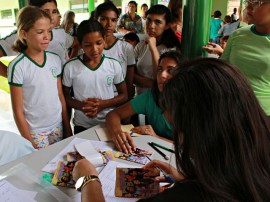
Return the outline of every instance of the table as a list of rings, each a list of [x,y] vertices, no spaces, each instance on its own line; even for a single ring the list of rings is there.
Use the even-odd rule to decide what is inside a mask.
[[[51,160],[54,156],[62,150],[72,139],[76,137],[81,138],[92,140],[99,140],[94,129],[105,126],[98,125],[85,131],[61,141],[55,144],[51,145],[44,149],[37,151],[4,165],[0,166],[0,173],[6,172],[11,168],[21,163],[25,164],[42,176],[45,173],[40,170]],[[137,146],[143,149],[155,152],[153,154],[152,159],[156,159],[166,161],[166,160],[152,149],[147,143],[148,142],[153,141],[166,147],[171,148],[173,145],[165,141],[152,136],[143,135],[139,137],[134,137],[134,141]],[[175,166],[175,160],[174,155],[167,151],[163,150],[162,151],[171,158],[167,162]],[[71,196],[77,191],[75,190],[60,187],[58,188],[67,194],[67,195]],[[115,160],[118,161],[133,165],[138,165],[138,164],[126,161],[119,159]]]

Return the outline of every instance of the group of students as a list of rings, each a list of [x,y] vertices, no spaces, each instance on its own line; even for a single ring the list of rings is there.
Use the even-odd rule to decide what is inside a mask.
[[[180,43],[172,30],[168,28],[171,18],[170,11],[166,6],[160,5],[152,6],[147,12],[147,28],[148,38],[140,43],[134,48],[128,43],[115,37],[114,34],[119,16],[118,10],[112,2],[101,3],[96,9],[94,15],[94,20],[84,20],[77,29],[77,37],[73,37],[65,33],[62,28],[54,28],[54,23],[58,16],[57,11],[57,4],[55,0],[40,0],[31,2],[29,6],[23,8],[18,16],[17,31],[10,36],[0,40],[2,54],[9,55],[19,54],[8,66],[8,80],[10,87],[14,117],[18,128],[22,136],[31,142],[34,148],[43,148],[72,135],[67,107],[75,109],[74,118],[74,133],[76,134],[96,125],[105,122],[106,115],[116,107],[131,100],[132,106],[126,115],[126,105],[120,107],[121,117],[117,127],[115,120],[107,119],[107,127],[116,129],[114,141],[118,145],[116,138],[120,141],[126,137],[117,135],[122,133],[119,128],[122,120],[136,113],[142,113],[147,115],[150,126],[146,128],[150,132],[142,131],[142,133],[158,136],[162,136],[171,140],[173,137],[171,128],[158,105],[154,105],[157,101],[159,90],[156,86],[154,95],[150,88],[154,85],[164,85],[166,79],[161,80],[161,84],[155,84],[156,76],[159,72],[169,74],[174,66],[164,70],[158,66],[158,61],[161,54],[170,50],[175,50],[175,55],[170,58],[177,58],[182,56],[176,51],[180,49]],[[82,48],[84,53],[67,60],[67,47],[73,47],[74,43]],[[143,109],[141,103],[150,99],[151,112],[147,106]],[[134,94],[134,84],[136,85],[138,97],[133,100]],[[125,147],[117,146],[119,150],[127,151]],[[156,114],[161,118],[155,119]]]
[[[270,97],[269,58],[269,40],[270,30],[269,26],[270,12],[270,2],[263,1],[246,1],[246,8],[249,26],[236,30],[229,39],[226,47],[220,59],[206,58],[179,63],[175,60],[176,65],[165,86],[160,83],[160,78],[157,73],[157,81],[162,87],[158,103],[174,132],[174,143],[177,169],[166,163],[155,160],[143,167],[151,172],[159,167],[176,181],[173,187],[151,198],[139,200],[143,201],[255,201],[270,201],[270,166],[269,145],[270,141],[269,104]],[[82,201],[104,201],[100,182],[94,181],[86,184],[82,190]],[[75,181],[83,176],[98,175],[92,164],[86,160],[82,160],[76,163],[73,173]],[[120,134],[121,138],[114,136],[116,144],[124,145],[129,142],[123,149],[127,149],[134,146],[130,137],[126,135]],[[164,68],[164,59],[161,55],[158,67]],[[109,115],[119,121],[119,115],[113,117],[113,111]],[[156,181],[164,181],[165,177],[157,177]],[[127,103],[126,112],[130,111]],[[237,66],[232,65],[221,59],[223,59]]]
[[[154,160],[143,168],[153,172],[158,167],[177,181],[173,187],[149,199],[143,199],[142,201],[215,201],[270,201],[270,161],[269,157],[270,129],[269,117],[270,113],[270,99],[269,57],[266,52],[269,48],[269,3],[263,3],[259,5],[249,4],[251,26],[240,29],[233,33],[221,58],[233,63],[236,67],[220,59],[202,59],[187,61],[179,52],[180,44],[175,34],[169,27],[171,20],[170,10],[164,5],[154,5],[146,13],[147,18],[146,27],[148,38],[136,45],[135,49],[128,43],[118,39],[113,35],[119,15],[117,8],[109,1],[96,7],[94,20],[85,20],[78,27],[77,38],[56,34],[58,29],[53,28],[54,14],[57,4],[55,0],[35,0],[20,11],[17,24],[18,28],[16,33],[0,41],[1,55],[8,54],[11,49],[10,41],[16,42],[12,48],[20,53],[8,66],[8,77],[15,120],[21,135],[30,141],[35,148],[43,148],[72,134],[67,111],[67,106],[75,109],[74,120],[75,134],[105,121],[113,136],[113,140],[118,150],[128,153],[137,147],[128,133],[124,133],[120,128],[121,121],[135,114],[146,114],[147,120],[152,127],[142,127],[143,133],[166,138],[174,142],[177,169],[166,163]],[[82,188],[82,201],[104,201],[100,181],[91,181]],[[85,159],[76,163],[73,173],[74,180],[89,175],[98,175],[92,164]],[[78,43],[85,53],[67,61],[66,48],[72,47],[76,50]],[[137,97],[133,98],[134,94],[133,83],[137,88]],[[163,176],[155,180],[164,181]],[[57,44],[54,48],[51,44]],[[259,69],[253,69],[259,65]]]

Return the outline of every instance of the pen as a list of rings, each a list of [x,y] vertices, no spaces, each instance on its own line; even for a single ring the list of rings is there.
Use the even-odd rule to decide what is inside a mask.
[[[160,171],[164,176],[169,183],[175,183],[175,180],[170,176],[165,173],[162,169],[155,165],[155,166],[159,171],[160,169]],[[150,157],[149,159],[149,156],[145,155],[146,158],[150,161],[152,161]]]
[[[161,148],[172,153],[176,152],[173,150],[158,144],[154,142],[150,142],[155,146]]]
[[[161,151],[154,145],[150,142],[147,143],[157,152],[163,157],[164,157],[165,160],[169,160],[169,157],[165,156],[167,155],[165,154]]]

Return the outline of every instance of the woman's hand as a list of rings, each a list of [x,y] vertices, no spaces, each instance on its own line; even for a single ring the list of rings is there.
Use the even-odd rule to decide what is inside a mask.
[[[121,131],[121,132],[116,133],[112,135],[113,142],[114,142],[118,150],[127,154],[127,153],[131,153],[131,152],[135,151],[136,147],[135,143],[134,143],[133,139],[130,135],[130,133]]]
[[[146,174],[150,176],[156,174],[158,170],[158,168],[162,170],[165,174],[170,176],[171,177],[176,181],[180,181],[185,179],[185,176],[181,173],[178,172],[178,170],[169,164],[168,163],[157,160],[153,160],[147,164],[142,168],[150,171]],[[163,176],[157,176],[159,177],[155,177],[155,180],[159,182],[166,182],[166,178]]]
[[[208,42],[207,45],[202,47],[204,50],[211,54],[218,54],[219,56],[222,55],[223,51],[224,51],[218,44],[210,42]]]
[[[133,128],[132,130],[135,134],[136,133],[143,135],[151,135],[149,136],[159,137],[155,132],[153,129],[151,125],[146,125],[144,126],[138,126]]]
[[[95,168],[88,160],[84,159],[77,161],[72,172],[73,178],[76,182],[80,177],[91,175],[95,175],[98,176],[98,173]]]

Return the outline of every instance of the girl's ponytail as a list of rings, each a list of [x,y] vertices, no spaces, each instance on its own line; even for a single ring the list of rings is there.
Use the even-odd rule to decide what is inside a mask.
[[[24,39],[22,39],[18,38],[14,43],[12,47],[13,50],[17,52],[24,52],[22,51],[26,50],[27,46],[26,41],[25,43]]]

